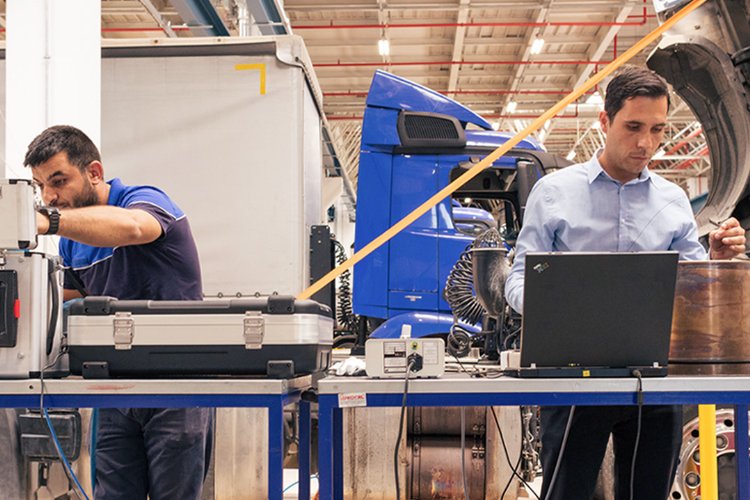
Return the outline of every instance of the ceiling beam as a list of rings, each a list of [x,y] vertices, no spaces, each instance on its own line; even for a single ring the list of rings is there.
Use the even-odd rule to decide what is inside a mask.
[[[610,47],[615,37],[622,27],[620,26],[610,26],[599,40],[598,45],[589,53],[589,60],[593,61],[601,59],[604,54]],[[577,88],[587,81],[596,66],[592,63],[584,66],[582,70],[577,75],[572,88]],[[634,8],[634,3],[628,1],[620,10],[615,18],[615,22],[623,22],[630,14]]]
[[[453,46],[452,61],[460,61],[463,57],[463,51],[466,32],[467,28],[464,26],[460,26],[455,29],[454,41]],[[456,19],[456,23],[465,24],[468,20],[470,0],[459,0],[459,8]],[[456,89],[460,67],[459,65],[452,65],[450,68],[448,90],[449,94]]]
[[[526,62],[530,57],[531,42],[543,31],[538,27],[534,27],[528,31],[523,43],[523,53],[519,59]],[[510,88],[513,91],[518,90],[521,83],[522,76],[526,68],[526,65],[518,65],[513,76]],[[533,22],[540,23],[546,19],[552,0],[546,0],[539,9]],[[513,97],[507,96],[501,99],[501,107],[503,114],[507,114],[506,110],[508,104]],[[505,127],[505,122],[501,121],[500,127]]]
[[[177,37],[176,33],[171,27],[170,23],[164,20],[161,14],[151,1],[152,0],[139,0],[142,5],[148,12],[158,25],[164,32],[168,37],[173,38]]]
[[[183,20],[187,25],[197,27],[191,32],[197,36],[229,36],[230,34],[227,28],[210,0],[171,0],[172,4]]]

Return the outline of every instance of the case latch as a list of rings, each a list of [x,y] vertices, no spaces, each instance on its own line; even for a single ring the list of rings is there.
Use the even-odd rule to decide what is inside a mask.
[[[134,332],[134,323],[130,312],[116,312],[113,322],[113,327],[114,347],[118,350],[130,350],[132,347],[132,343]]]
[[[243,323],[245,346],[246,349],[261,349],[264,335],[264,319],[261,311],[246,311]]]

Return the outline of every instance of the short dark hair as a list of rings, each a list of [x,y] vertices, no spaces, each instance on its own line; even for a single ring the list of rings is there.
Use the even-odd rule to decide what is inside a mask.
[[[670,105],[669,90],[666,81],[652,70],[642,67],[631,65],[626,65],[621,68],[613,79],[607,84],[604,108],[611,122],[627,100],[639,96],[657,98],[666,96],[668,109]]]
[[[33,168],[46,162],[60,152],[65,152],[70,163],[76,166],[83,172],[92,161],[101,161],[99,150],[93,142],[84,132],[72,126],[64,125],[56,125],[48,128],[38,135],[29,145],[24,161],[24,165]]]

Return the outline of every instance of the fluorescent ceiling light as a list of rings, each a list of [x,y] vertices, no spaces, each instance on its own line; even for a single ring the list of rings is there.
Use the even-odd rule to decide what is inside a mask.
[[[598,130],[601,129],[601,122],[598,120],[597,120],[592,123],[591,128],[592,129]]]
[[[537,37],[533,42],[530,49],[530,53],[534,55],[540,54],[544,45],[545,42],[543,38],[539,37]]]
[[[576,155],[576,151],[575,150],[571,150],[566,156],[566,159],[569,161],[573,161]]]
[[[380,39],[378,42],[378,52],[380,56],[388,56],[390,53],[390,45],[388,40],[386,39]]]
[[[514,113],[517,107],[517,103],[515,101],[511,100],[507,105],[506,108],[506,112],[509,113]]]
[[[498,122],[493,122],[492,125],[492,129],[496,131],[499,130],[500,126],[500,123]]]

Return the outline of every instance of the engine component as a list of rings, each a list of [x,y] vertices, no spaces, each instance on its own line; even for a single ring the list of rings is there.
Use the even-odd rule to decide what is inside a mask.
[[[411,483],[407,498],[464,498],[463,482],[460,468],[462,451],[459,442],[453,436],[414,436],[407,445],[411,447],[412,452],[411,463]],[[485,458],[486,452],[482,435],[468,435],[463,451],[466,468],[467,497],[471,499],[485,499]]]
[[[496,318],[504,318],[505,308],[504,285],[510,270],[507,258],[508,250],[502,247],[472,248],[471,253],[473,284],[477,299],[482,305],[489,315]]]
[[[670,349],[670,374],[750,374],[750,289],[750,262],[735,261],[722,261],[680,262],[678,266]]]
[[[407,431],[402,439],[399,457],[401,488],[408,498],[416,499],[449,498],[464,498],[461,473],[460,408],[452,407],[408,408]],[[513,476],[512,469],[518,467],[522,433],[518,407],[495,407],[494,411],[498,419],[497,425],[489,408],[481,407],[465,407],[465,443],[464,460],[470,500],[498,500],[507,485],[506,498],[514,498],[519,483]],[[400,408],[369,408],[343,409],[344,443],[344,498],[359,499],[370,498],[395,499],[395,484],[389,479],[393,474],[393,444],[397,436]],[[499,436],[498,427],[502,429],[503,439]],[[477,482],[481,476],[483,484]]]
[[[455,317],[468,323],[475,324],[480,323],[485,311],[478,299],[474,295],[474,282],[472,268],[472,257],[471,250],[478,248],[502,248],[502,240],[498,231],[493,228],[484,232],[474,240],[460,256],[447,278],[443,296],[451,308]]]

